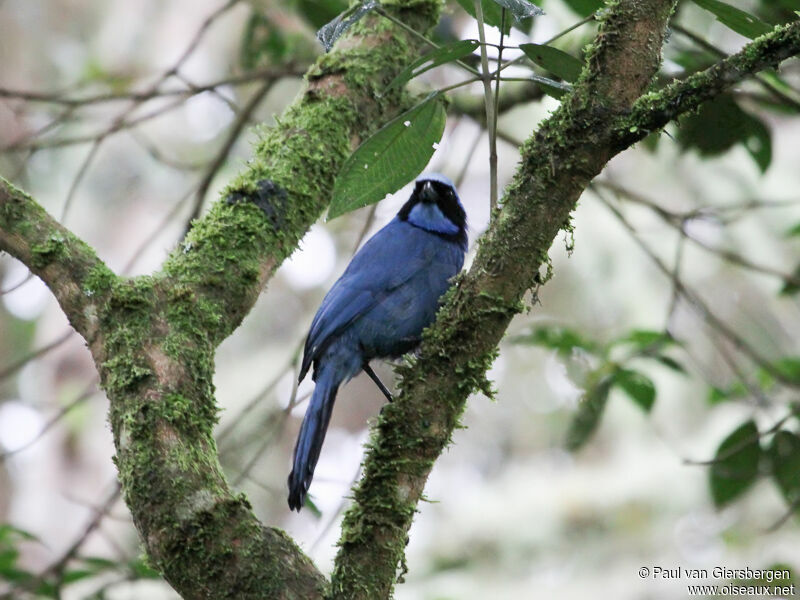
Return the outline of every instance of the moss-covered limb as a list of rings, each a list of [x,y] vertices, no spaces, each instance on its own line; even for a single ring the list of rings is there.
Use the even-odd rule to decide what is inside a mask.
[[[278,530],[265,528],[259,523],[245,497],[234,493],[229,487],[220,466],[212,431],[218,417],[213,388],[214,348],[205,331],[215,323],[189,287],[174,286],[167,278],[143,276],[133,279],[111,281],[97,307],[98,326],[103,333],[103,344],[93,349],[102,384],[110,400],[110,420],[116,451],[115,459],[126,500],[151,562],[184,598],[279,599],[292,600],[322,598],[327,582],[297,546]]]
[[[330,197],[334,178],[342,163],[361,141],[409,104],[410,98],[400,91],[386,92],[387,86],[403,66],[418,56],[421,49],[419,39],[384,17],[372,13],[355,25],[330,53],[320,57],[308,72],[306,89],[279,119],[275,127],[263,130],[247,169],[234,180],[205,217],[196,222],[183,243],[174,251],[165,264],[163,273],[179,284],[191,288],[195,296],[205,301],[207,309],[218,315],[217,324],[210,333],[217,343],[232,332],[249,310],[267,280],[282,261],[295,249],[300,239],[325,208]],[[440,0],[397,0],[382,3],[384,10],[391,11],[417,30],[426,31],[436,23],[441,6]]]
[[[72,325],[91,345],[95,342],[98,335],[96,314],[98,302],[103,300],[106,284],[116,279],[114,275],[87,244],[57,222],[30,196],[0,176],[0,248],[19,260],[45,282],[57,299]]]
[[[591,94],[595,103],[612,112],[625,112],[648,86],[660,65],[662,47],[666,32],[663,26],[673,12],[676,0],[607,0],[607,9],[601,18],[602,26],[595,41],[587,55],[587,64],[581,80],[583,90]]]
[[[745,79],[765,69],[777,67],[788,58],[800,55],[800,20],[789,24],[777,27],[771,32],[758,38],[746,45],[743,49],[706,69],[681,81],[677,81],[661,90],[644,95],[635,102],[629,115],[619,121],[616,128],[617,145],[623,149],[654,131],[658,130],[681,115],[697,108],[703,103]]]
[[[403,563],[406,537],[432,465],[449,442],[469,393],[476,389],[490,391],[484,375],[494,357],[499,342],[513,315],[519,311],[524,293],[540,281],[539,267],[547,261],[547,251],[561,228],[566,227],[580,194],[616,151],[611,134],[613,124],[647,88],[660,63],[660,50],[673,0],[652,1],[622,0],[609,6],[581,79],[560,107],[522,148],[522,161],[503,199],[502,208],[482,241],[470,272],[459,280],[425,338],[414,366],[402,369],[399,397],[382,412],[364,463],[364,476],[354,491],[354,503],[345,516],[332,581],[332,599],[390,598],[398,569]]]
[[[111,400],[110,418],[117,452],[116,460],[127,502],[152,562],[184,598],[320,598],[326,582],[306,556],[282,533],[261,527],[245,499],[231,492],[220,468],[212,433],[216,417],[212,380],[215,347],[240,323],[270,275],[322,211],[341,162],[363,138],[397,112],[407,100],[402,95],[378,95],[417,50],[417,41],[386,19],[374,15],[359,23],[334,51],[320,58],[307,76],[307,89],[279,120],[277,127],[264,131],[247,170],[234,181],[205,217],[197,221],[183,243],[171,254],[160,273],[115,284],[101,310],[103,327],[108,330],[104,347],[96,356],[103,385]],[[440,6],[437,0],[383,3],[405,20],[422,29],[434,24]]]

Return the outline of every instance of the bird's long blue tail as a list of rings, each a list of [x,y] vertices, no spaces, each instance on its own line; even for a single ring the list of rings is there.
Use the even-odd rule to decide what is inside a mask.
[[[314,391],[303,420],[294,450],[293,468],[288,479],[289,492],[288,501],[290,508],[299,512],[304,504],[306,495],[311,482],[330,420],[336,395],[340,382],[335,373],[335,369],[323,369],[318,374]]]

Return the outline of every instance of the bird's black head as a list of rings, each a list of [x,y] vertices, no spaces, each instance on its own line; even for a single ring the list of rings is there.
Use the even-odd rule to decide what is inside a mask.
[[[467,230],[466,214],[452,182],[445,176],[433,173],[420,176],[416,181],[415,187],[409,199],[398,213],[398,218],[413,225],[457,242],[466,247],[467,237]]]

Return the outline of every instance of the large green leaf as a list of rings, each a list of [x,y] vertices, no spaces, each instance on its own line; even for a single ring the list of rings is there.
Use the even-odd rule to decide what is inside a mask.
[[[694,0],[695,4],[714,14],[718,20],[734,31],[743,36],[753,39],[771,31],[773,27],[754,16],[733,6],[717,0]]]
[[[726,151],[736,144],[742,143],[763,172],[767,169],[771,161],[771,138],[769,130],[761,120],[749,114],[741,109],[730,94],[722,94],[713,100],[704,103],[696,113],[681,119],[677,139],[684,147],[697,149],[702,156],[716,155]]]
[[[428,53],[414,61],[396,76],[389,85],[388,89],[402,86],[410,80],[429,70],[441,65],[458,60],[474,52],[480,45],[479,40],[461,40],[444,45],[433,51]]]
[[[624,391],[636,404],[646,412],[651,410],[655,400],[656,394],[656,390],[652,380],[647,377],[640,372],[626,369],[620,369],[614,373],[613,378],[614,384]]]
[[[375,203],[397,190],[414,178],[425,168],[442,136],[446,120],[446,114],[442,103],[434,92],[421,103],[391,121],[363,143],[347,160],[338,175],[334,185],[333,196],[328,213],[328,220],[361,207]]]
[[[749,420],[737,428],[724,439],[717,451],[710,469],[710,490],[715,505],[719,507],[724,506],[744,493],[754,482],[758,473],[758,466],[762,452],[759,442],[759,432],[754,422]]]
[[[579,60],[569,54],[551,46],[528,43],[520,45],[520,49],[535,63],[560,78],[570,82],[576,81],[580,75],[584,64]]]
[[[782,430],[775,434],[767,452],[771,469],[772,476],[789,505],[797,508],[800,501],[800,438],[792,431]]]

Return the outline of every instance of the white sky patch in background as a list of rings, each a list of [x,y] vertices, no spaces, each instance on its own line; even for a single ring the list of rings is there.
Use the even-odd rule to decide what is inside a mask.
[[[9,400],[0,405],[0,446],[6,451],[13,451],[31,442],[38,434],[43,426],[43,420],[40,414],[33,408],[16,400]]]
[[[504,36],[503,41],[504,46],[514,46],[531,41],[527,36],[513,26],[509,35]],[[462,39],[479,39],[479,32],[476,20],[469,19],[462,31]],[[530,68],[515,66],[508,67],[503,71],[503,75],[507,77],[527,77],[530,73]],[[500,41],[500,31],[497,27],[485,26],[485,36],[487,44],[494,44],[499,45]],[[521,51],[515,48],[504,48],[503,53],[503,61],[513,59],[523,54]],[[498,53],[496,47],[492,46],[487,46],[487,56],[490,58],[496,58]],[[480,48],[473,53],[480,57]],[[476,88],[482,84],[476,83]]]
[[[576,385],[568,376],[566,367],[562,361],[558,358],[557,352],[553,351],[547,358],[544,372],[546,381],[549,387],[562,402],[562,406],[571,407],[575,407],[579,399],[583,394],[584,390]]]
[[[721,241],[723,234],[721,225],[718,220],[711,218],[693,218],[687,220],[684,224],[684,228],[686,232],[691,238],[696,239],[702,243],[709,245],[718,245]]]
[[[217,136],[234,118],[234,114],[229,105],[217,95],[220,94],[228,98],[234,98],[231,88],[219,87],[216,94],[210,91],[202,93],[190,98],[183,107],[189,135],[196,141],[208,141]]]
[[[507,362],[502,354],[498,354],[488,371],[486,375],[489,380],[496,383],[501,381],[507,369]]]
[[[46,286],[39,278],[34,276],[14,291],[3,295],[3,302],[6,309],[15,317],[25,320],[32,320],[37,318],[41,313],[49,300],[50,294]],[[7,271],[2,280],[1,289],[9,289],[26,279],[29,275],[28,269],[18,262],[14,261],[8,265]]]
[[[294,289],[304,290],[316,287],[326,282],[330,277],[336,265],[336,247],[333,239],[326,229],[319,225],[314,225],[303,239],[298,250],[294,252],[288,260],[284,262],[279,271]]]

